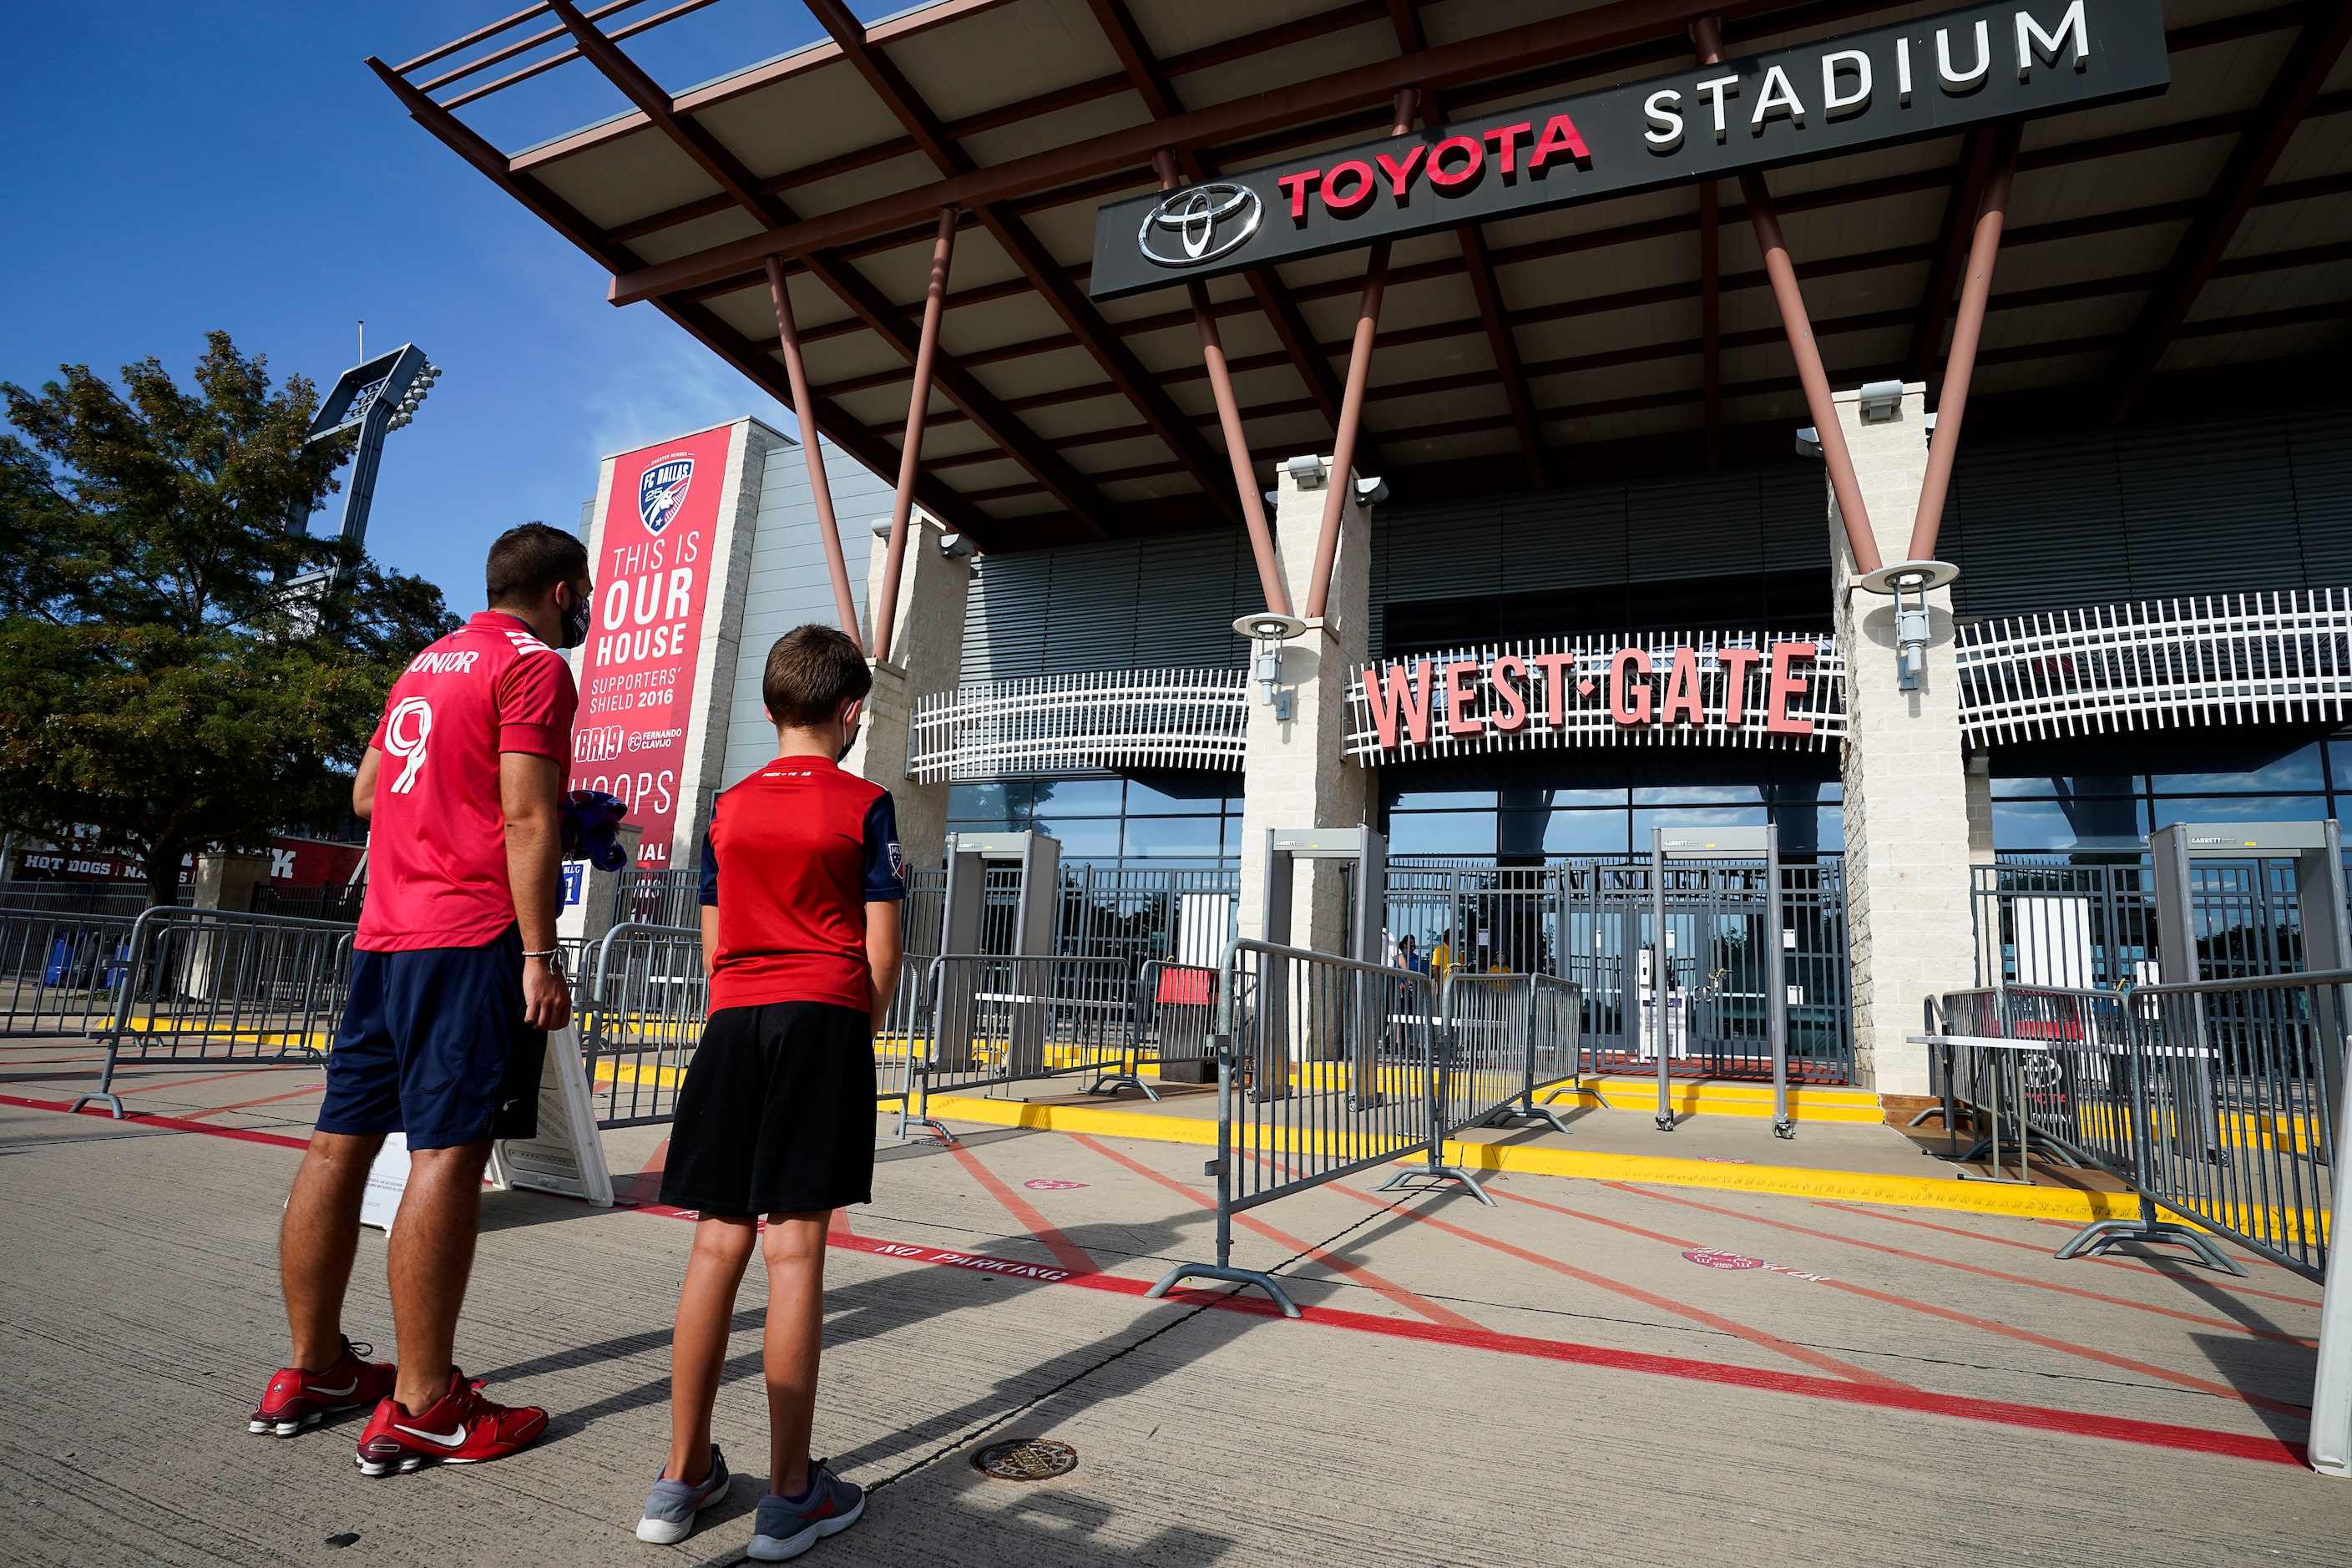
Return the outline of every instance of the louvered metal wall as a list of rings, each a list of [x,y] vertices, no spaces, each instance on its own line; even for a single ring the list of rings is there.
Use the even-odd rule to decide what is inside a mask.
[[[2352,405],[2313,412],[1965,444],[1939,553],[1963,566],[1957,604],[1962,614],[1997,615],[2182,595],[2352,585]],[[1795,460],[1756,468],[1377,509],[1373,525],[1371,584],[1374,653],[1611,628],[1694,629],[1734,622],[1794,628],[1827,622],[1829,537],[1825,478],[1818,462]],[[1229,622],[1256,606],[1255,576],[1239,531],[1202,532],[989,557],[982,561],[967,613],[963,682],[1118,667],[1238,668],[1247,653]]]
[[[967,604],[961,683],[967,686],[1024,676],[1129,668],[1239,668],[1245,661],[1249,646],[1232,631],[1231,622],[1256,605],[1256,578],[1243,535],[1219,530],[981,558]]]
[[[1941,553],[1962,567],[1955,605],[1963,614],[1997,615],[2179,595],[2352,585],[2352,407],[2338,406],[2296,414],[1967,444],[1958,465]]]

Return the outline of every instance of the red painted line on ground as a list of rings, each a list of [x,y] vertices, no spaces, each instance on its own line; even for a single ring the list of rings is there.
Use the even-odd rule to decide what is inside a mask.
[[[2142,1274],[2151,1271],[2163,1278],[2197,1281],[2217,1289],[2317,1310],[2320,1303],[2315,1300],[2265,1290],[2203,1273],[2186,1274],[2174,1271],[2185,1266],[2169,1258],[2149,1257],[2129,1259],[2101,1257],[2086,1257],[2070,1260],[2093,1263]],[[2052,1249],[2039,1245],[1876,1210],[1857,1207],[1833,1201],[1822,1201],[1815,1205],[1936,1231],[1960,1237],[2028,1250],[2046,1258],[2053,1256]]]
[[[948,1146],[948,1152],[1054,1256],[1063,1268],[1075,1274],[1098,1272],[1098,1266],[1084,1249],[1072,1241],[1032,1205],[985,1167],[975,1155],[959,1142]]]
[[[2236,1321],[2133,1300],[1860,1239],[1820,1231],[1790,1223],[1745,1214],[1671,1193],[1612,1182],[1606,1184],[1627,1192],[1782,1230],[2015,1284],[2146,1312],[2281,1343],[2315,1349],[2315,1341],[2256,1328]]]
[[[1921,1391],[1883,1380],[1866,1383],[1529,1337],[1479,1328],[1464,1329],[1318,1306],[1301,1307],[1305,1323],[1400,1339],[1656,1376],[2129,1443],[2155,1447],[2301,1467],[2305,1463],[2304,1447],[2267,1436],[2217,1432],[2182,1426]],[[1049,1279],[1056,1270],[1011,1260],[859,1237],[834,1243],[852,1250],[1141,1298],[1149,1288],[1144,1280],[1100,1273]],[[1278,1309],[1262,1299],[1187,1289],[1171,1291],[1165,1300],[1279,1321]]]
[[[309,1147],[309,1140],[247,1129],[214,1126],[184,1119],[135,1112],[118,1122],[106,1110],[97,1108],[85,1108],[79,1114],[98,1119],[110,1125],[159,1128],[304,1151]],[[61,1112],[68,1111],[68,1104],[0,1094],[0,1105]]]
[[[222,1106],[189,1112],[184,1120],[198,1121],[256,1106],[269,1104],[310,1095],[322,1093],[325,1086],[323,1081],[292,1090]]]
[[[1910,1389],[1910,1385],[1694,1306],[1571,1265],[1410,1209],[1396,1207],[1396,1212],[1454,1236],[1696,1322],[1840,1377],[1893,1389]],[[1381,1207],[1393,1206],[1388,1201],[1338,1182],[1330,1187]],[[1654,1233],[1639,1232],[1654,1239],[1672,1240]],[[1563,1209],[1580,1218],[1591,1217]]]
[[[315,1064],[287,1064],[256,1068],[187,1079],[163,1077],[159,1081],[120,1089],[115,1092],[126,1095],[143,1093],[166,1089],[175,1089],[271,1072],[293,1070],[309,1070]]]
[[[1839,1279],[1823,1278],[1813,1280],[1823,1287],[1968,1326],[2002,1337],[2097,1363],[2253,1407],[2302,1418],[2309,1415],[2309,1408],[2238,1391],[2225,1384],[1996,1321],[1955,1310]],[[1635,1195],[1655,1195],[1618,1182],[1603,1184]]]
[[[1352,1260],[1276,1228],[1246,1212],[1234,1216],[1236,1223],[1258,1235],[1309,1257],[1409,1310],[1434,1321],[1456,1328],[1475,1330],[1481,1327],[1475,1321],[1423,1297]],[[1200,1205],[1213,1210],[1215,1203],[1181,1184],[1106,1146],[1087,1134],[1073,1134],[1074,1139],[1118,1163],[1189,1198]]]

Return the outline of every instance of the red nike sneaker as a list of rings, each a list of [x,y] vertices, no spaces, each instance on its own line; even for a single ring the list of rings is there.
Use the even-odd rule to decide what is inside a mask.
[[[359,1440],[355,1461],[362,1472],[373,1478],[409,1472],[429,1460],[455,1464],[478,1463],[505,1457],[525,1447],[543,1433],[549,1421],[546,1410],[536,1407],[504,1408],[484,1397],[479,1384],[454,1368],[449,1387],[427,1410],[412,1416],[386,1392]]]
[[[291,1367],[279,1370],[268,1384],[259,1406],[248,1421],[249,1433],[288,1438],[322,1420],[327,1415],[375,1405],[388,1395],[394,1385],[394,1365],[367,1361],[373,1347],[343,1339],[341,1356],[325,1371],[311,1372]]]

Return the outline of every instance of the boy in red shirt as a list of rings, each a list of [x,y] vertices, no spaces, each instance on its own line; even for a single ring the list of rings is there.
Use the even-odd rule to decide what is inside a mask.
[[[892,994],[901,958],[902,860],[891,795],[835,765],[851,745],[872,677],[857,644],[837,630],[805,625],[777,642],[766,660],[762,698],[779,735],[776,761],[719,795],[702,850],[702,942],[709,984],[710,1020],[679,1092],[660,1199],[699,1213],[673,1340],[673,1443],[635,1532],[656,1544],[685,1540],[698,1510],[724,1495],[730,1477],[709,1431],[739,1287],[764,1215],[769,1305],[763,1350],[771,1422],[770,1489],[759,1505],[749,1556],[765,1562],[791,1559],[862,1516],[863,1491],[808,1456],[821,1339],[825,1236],[833,1209],[871,1201],[875,1081],[871,1036]]]
[[[355,1457],[363,1474],[388,1477],[430,1461],[477,1462],[512,1453],[545,1430],[544,1410],[497,1406],[452,1363],[454,1332],[474,1256],[482,1173],[494,1139],[533,1136],[546,1033],[569,1022],[569,989],[554,958],[562,801],[577,692],[562,648],[585,640],[593,591],[586,552],[575,537],[536,521],[509,530],[492,544],[486,565],[487,609],[414,658],[394,685],[353,783],[353,812],[371,822],[369,883],[354,944],[347,1007],[328,1061],[324,1101],[282,1220],[279,1262],[295,1357],[273,1377],[247,1429],[287,1438],[341,1409],[374,1407]],[[341,1333],[341,1313],[355,1253],[364,1187],[373,1158],[390,1131],[404,1132],[412,1164],[387,1250],[399,1366],[372,1362]]]

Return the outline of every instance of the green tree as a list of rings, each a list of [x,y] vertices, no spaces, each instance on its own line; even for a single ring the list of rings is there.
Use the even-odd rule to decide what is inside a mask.
[[[0,823],[39,836],[75,835],[142,864],[150,903],[173,900],[183,854],[210,846],[255,848],[280,824],[338,819],[348,810],[348,781],[403,662],[457,624],[429,582],[383,570],[341,542],[304,532],[307,518],[332,491],[345,443],[304,446],[317,393],[299,375],[273,391],[263,357],[241,355],[226,333],[214,331],[186,391],[153,359],[124,367],[121,390],[78,364],[35,393],[0,382],[8,418],[24,438],[0,433]],[[289,594],[287,579],[328,565],[341,571],[331,593]]]

